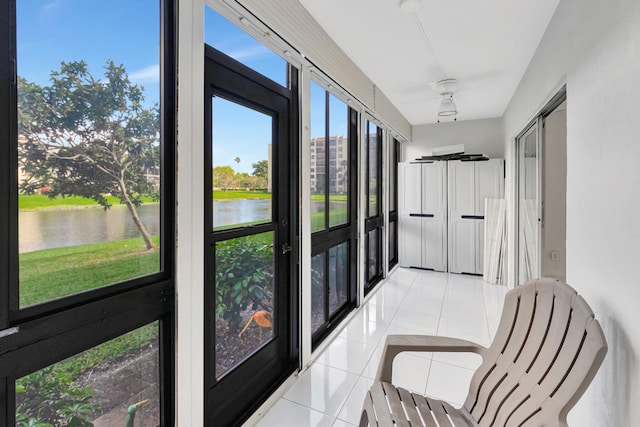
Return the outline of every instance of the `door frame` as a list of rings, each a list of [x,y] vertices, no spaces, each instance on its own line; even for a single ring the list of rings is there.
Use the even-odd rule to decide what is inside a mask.
[[[362,209],[362,257],[361,264],[363,275],[363,281],[364,291],[362,297],[366,297],[384,278],[386,273],[386,237],[384,192],[385,182],[384,166],[385,162],[384,155],[388,130],[380,121],[369,114],[365,113],[361,115],[362,137],[362,149],[361,153],[363,166],[362,177],[363,204]],[[376,206],[378,215],[370,219],[369,215],[369,201],[367,197],[369,193],[369,173],[368,126],[369,122],[377,128],[376,135],[377,147],[376,154],[379,161],[376,167],[376,172],[379,182],[377,186],[377,197]],[[377,252],[379,271],[375,276],[369,278],[369,251],[368,232],[378,229],[378,244]]]
[[[209,46],[205,44],[204,112],[205,139],[204,150],[204,248],[204,294],[205,298],[204,333],[204,415],[205,425],[239,425],[264,403],[271,393],[299,368],[299,325],[298,256],[298,177],[297,173],[298,155],[297,137],[298,133],[298,71],[288,63],[289,89],[283,87],[264,76]],[[264,113],[264,109],[255,100],[255,89],[272,93],[281,99],[286,97],[288,122],[279,127],[279,132],[286,132],[287,147],[279,147],[287,150],[287,158],[280,158],[275,151],[271,157],[290,165],[285,177],[281,174],[278,180],[287,180],[286,188],[279,188],[271,201],[277,205],[271,209],[276,213],[281,206],[286,206],[287,211],[272,219],[269,225],[259,225],[225,231],[212,232],[212,208],[211,181],[211,132],[212,126],[211,103],[214,93],[221,94],[221,98]],[[263,229],[267,231],[273,230],[275,236],[274,253],[274,266],[280,277],[287,277],[288,283],[282,292],[275,292],[275,304],[283,308],[278,313],[284,317],[275,332],[281,341],[274,340],[262,346],[218,380],[215,377],[215,302],[207,305],[206,301],[215,301],[215,287],[207,285],[215,276],[215,270],[206,259],[211,258],[215,265],[215,247],[212,243],[217,235],[224,235],[229,238],[242,237],[250,230],[258,232]],[[251,87],[231,90],[213,83],[211,63],[215,63],[223,80],[237,78],[247,81]],[[269,383],[257,390],[248,382],[246,373],[238,370],[242,364],[245,369],[261,372],[264,378],[254,376],[255,380],[268,379]],[[249,388],[256,393],[247,399],[247,404],[242,407],[236,417],[224,410],[230,406],[237,407],[238,400]],[[236,386],[222,385],[228,389],[221,404],[215,394],[217,385],[225,382]],[[265,367],[263,359],[270,360],[270,355],[283,357],[273,361],[273,368],[279,370],[274,377]],[[287,243],[291,248],[287,256],[281,242]],[[222,414],[232,418],[218,421]],[[274,174],[283,170],[274,166]],[[238,92],[249,89],[249,93],[243,94]],[[285,219],[280,221],[284,213]]]
[[[512,283],[516,286],[520,285],[519,281],[521,264],[520,261],[520,246],[521,240],[520,225],[520,167],[519,163],[520,147],[520,140],[535,127],[537,131],[536,141],[538,154],[537,159],[537,178],[538,218],[538,248],[537,253],[538,259],[536,277],[540,276],[542,269],[542,225],[544,222],[544,195],[543,193],[544,171],[542,159],[544,155],[543,129],[544,119],[552,113],[559,106],[567,100],[567,88],[564,84],[551,98],[528,124],[523,129],[514,139],[514,168],[515,172],[514,181],[514,214],[513,218],[515,227],[514,238],[514,248],[512,253],[514,257],[514,278]]]

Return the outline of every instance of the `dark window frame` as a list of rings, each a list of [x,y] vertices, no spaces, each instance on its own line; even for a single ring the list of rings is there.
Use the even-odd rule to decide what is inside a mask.
[[[400,151],[400,143],[396,138],[392,138],[391,154],[389,163],[390,183],[392,176],[394,185],[389,187],[389,204],[390,208],[389,213],[389,227],[391,232],[391,224],[394,224],[395,233],[393,237],[389,235],[388,258],[388,266],[389,270],[398,264],[398,181],[398,163]],[[394,209],[390,209],[393,205]],[[392,251],[392,244],[394,249]]]
[[[324,311],[325,321],[316,331],[312,331],[312,350],[316,348],[322,341],[347,314],[356,307],[357,291],[357,235],[358,231],[357,222],[357,206],[358,136],[359,116],[357,111],[348,106],[349,125],[348,129],[349,159],[348,210],[346,223],[330,227],[329,196],[330,192],[329,179],[329,162],[325,162],[325,228],[311,234],[311,258],[322,254],[324,258]],[[329,250],[345,242],[348,243],[349,262],[348,271],[349,283],[347,301],[344,305],[333,313],[330,313],[329,300]],[[327,149],[330,144],[330,113],[329,108],[330,92],[325,90],[325,134],[324,145]]]
[[[162,426],[174,426],[175,344],[174,278],[175,242],[175,174],[176,94],[177,2],[173,0],[160,0],[160,21],[159,57],[161,66],[160,93],[161,100],[160,121],[161,207],[160,268],[159,272],[23,308],[19,308],[18,245],[17,148],[17,73],[16,0],[0,2],[0,121],[8,125],[0,127],[0,247],[4,248],[0,257],[0,330],[14,333],[0,337],[0,425],[15,425],[15,380],[138,328],[157,321],[159,326],[160,402],[160,418]]]
[[[365,296],[384,278],[383,255],[383,235],[384,225],[383,202],[383,158],[384,132],[382,128],[371,120],[367,119],[365,123],[365,143],[366,161],[365,210],[366,214],[365,219],[365,232],[364,236],[365,242]],[[378,182],[376,186],[376,212],[370,212],[370,198],[371,196],[369,183],[371,178],[370,176],[371,154],[370,146],[371,142],[370,125],[375,126],[376,130],[376,171]],[[377,230],[375,242],[376,262],[375,274],[371,275],[369,269],[369,265],[370,261],[369,256],[373,232]]]

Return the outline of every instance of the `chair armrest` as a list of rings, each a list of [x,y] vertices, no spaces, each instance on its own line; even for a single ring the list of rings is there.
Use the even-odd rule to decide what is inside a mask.
[[[479,354],[483,357],[487,349],[481,345],[465,340],[448,337],[424,335],[389,335],[386,340],[377,374],[376,380],[383,382],[391,382],[392,376],[393,360],[399,353],[407,351],[442,352],[471,352]]]

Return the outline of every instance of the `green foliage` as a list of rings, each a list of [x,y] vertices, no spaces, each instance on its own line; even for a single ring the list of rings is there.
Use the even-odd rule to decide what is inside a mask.
[[[17,427],[88,427],[94,425],[87,420],[92,419],[100,412],[100,408],[92,402],[93,392],[92,387],[81,387],[76,379],[89,371],[99,370],[112,361],[149,346],[158,339],[158,323],[153,323],[111,340],[100,345],[19,379],[16,382],[17,407],[16,422]],[[55,423],[50,424],[40,420]]]
[[[222,319],[226,320],[230,329],[234,333],[239,332],[243,319],[241,315],[242,310],[250,309],[254,311],[260,308],[270,311],[274,308],[270,306],[273,292],[273,250],[270,244],[255,238],[242,238],[227,241],[216,244],[216,320]]]
[[[111,205],[104,195],[111,194],[117,196],[131,211],[137,226],[145,238],[148,249],[153,248],[147,234],[134,209],[143,202],[142,195],[157,197],[157,191],[146,175],[147,171],[156,169],[159,164],[159,111],[157,105],[147,110],[141,106],[144,99],[142,88],[130,82],[123,65],[118,66],[112,61],[107,62],[103,79],[94,79],[84,61],[62,62],[59,71],[51,71],[50,86],[40,86],[22,78],[18,78],[18,132],[27,140],[20,144],[19,160],[28,178],[21,185],[21,190],[29,195],[44,188],[49,196],[74,195],[92,199],[107,209]]]
[[[212,183],[214,187],[221,188],[226,191],[236,186],[236,174],[234,170],[231,166],[215,166],[212,171],[213,183]]]
[[[73,375],[55,364],[20,379],[16,383],[16,390],[18,403],[16,409],[16,427],[45,427],[54,425],[42,422],[39,420],[55,420],[55,425],[61,427],[87,427],[92,425],[85,417],[100,409],[90,402],[93,391],[91,387],[80,387],[73,379]]]
[[[263,178],[266,180],[268,177],[268,161],[266,160],[262,160],[252,164],[253,171],[253,175],[259,177]]]

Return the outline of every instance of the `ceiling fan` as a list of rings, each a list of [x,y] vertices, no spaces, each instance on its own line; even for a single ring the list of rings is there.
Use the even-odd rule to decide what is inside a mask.
[[[458,88],[458,83],[457,79],[444,79],[436,82],[436,87],[439,91],[442,98],[438,110],[438,124],[440,121],[440,117],[448,117],[453,116],[455,122],[457,119],[458,110],[453,99],[453,97]]]

